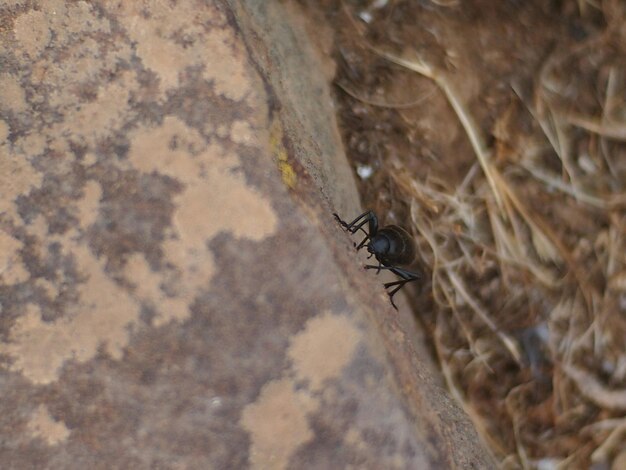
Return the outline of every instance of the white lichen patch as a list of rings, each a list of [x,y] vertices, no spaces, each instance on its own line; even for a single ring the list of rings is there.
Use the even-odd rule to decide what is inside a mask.
[[[354,426],[348,429],[344,436],[344,441],[347,446],[355,448],[359,451],[365,451],[369,448],[368,444],[363,437],[358,427]]]
[[[70,434],[69,430],[64,423],[56,420],[50,415],[49,411],[45,405],[39,405],[30,416],[30,419],[27,424],[28,431],[33,438],[40,438],[50,446],[53,446],[66,441]]]
[[[240,100],[245,97],[250,100],[256,97],[253,91],[249,85],[249,79],[245,73],[244,62],[241,56],[245,55],[243,44],[234,38],[232,30],[228,29],[211,31],[206,39],[217,47],[211,49],[211,53],[204,57],[206,68],[205,74],[206,78],[214,81],[217,94],[222,94],[228,98],[234,100]]]
[[[90,152],[89,152],[85,154],[85,155],[82,162],[84,166],[91,166],[97,163],[97,157],[94,153]]]
[[[161,288],[163,281],[163,276],[159,273],[152,271],[142,254],[137,253],[131,256],[127,261],[125,268],[125,275],[134,286],[134,296],[141,301],[147,303],[160,312],[160,316],[155,320],[156,324],[161,324],[172,319],[181,319],[187,316],[187,307],[190,300],[188,295],[177,297],[168,296]],[[214,268],[211,262],[207,272],[200,274],[205,277],[212,274]],[[177,283],[179,289],[184,291],[184,287]]]
[[[231,140],[236,143],[250,145],[255,141],[255,133],[248,122],[241,120],[237,120],[233,122],[231,129]]]
[[[251,92],[244,64],[245,48],[230,28],[213,27],[207,31],[204,25],[189,13],[199,7],[193,0],[183,0],[176,2],[153,2],[148,9],[140,2],[110,2],[105,5],[108,10],[119,18],[131,39],[136,45],[136,53],[145,67],[156,73],[160,80],[161,94],[179,85],[179,73],[190,67],[202,67],[205,78],[213,82],[217,93],[234,100],[240,100]],[[203,5],[203,16],[206,21],[212,14],[211,24],[224,23],[221,12],[209,5]],[[149,15],[145,15],[145,9],[149,11]]]
[[[240,423],[250,434],[251,438],[250,461],[253,469],[281,469],[286,468],[291,455],[298,447],[314,437],[307,421],[307,414],[315,411],[320,404],[306,392],[295,390],[293,382],[287,378],[270,382],[264,386],[257,400],[244,409]]]
[[[29,274],[24,265],[18,252],[22,247],[22,242],[21,242],[0,229],[0,283],[10,285],[25,281],[29,278]]]
[[[281,378],[267,383],[263,388],[257,400],[243,409],[240,425],[249,432],[251,437],[250,460],[253,468],[286,468],[292,454],[303,444],[313,438],[313,433],[308,424],[307,414],[315,412],[320,406],[319,392],[323,392],[326,399],[334,393],[334,389],[323,386],[326,380],[338,377],[343,369],[353,358],[357,346],[362,336],[359,330],[347,317],[325,312],[308,321],[303,331],[293,338],[288,353],[293,366]],[[306,381],[307,385],[296,390],[296,383]]]
[[[51,93],[47,97],[50,106],[64,106],[76,102],[76,87],[61,87],[60,84],[64,82],[75,83],[83,83],[89,80],[95,80],[98,74],[104,70],[112,72],[112,65],[107,63],[101,55],[101,45],[93,38],[87,37],[79,42],[73,42],[64,46],[64,61],[54,61],[50,58],[39,61],[35,67],[32,79],[34,83],[52,87]]]
[[[96,221],[99,213],[100,200],[102,196],[102,189],[99,183],[90,179],[85,185],[83,192],[83,198],[79,200],[77,205],[78,219],[83,230],[85,230]]]
[[[65,116],[65,121],[58,126],[58,132],[63,135],[74,135],[73,139],[80,139],[89,145],[94,146],[98,138],[105,137],[122,126],[124,122],[132,118],[133,114],[130,110],[128,103],[131,93],[139,86],[134,73],[129,71],[122,74],[112,82],[100,87],[95,100],[90,102],[84,103],[76,109],[66,111]]]
[[[41,242],[31,249],[38,250],[43,257],[46,248],[43,243],[59,243],[64,254],[70,256],[84,281],[75,286],[77,298],[60,319],[50,322],[43,321],[39,307],[29,303],[25,313],[17,319],[10,332],[9,342],[0,345],[0,352],[11,357],[11,370],[21,373],[33,382],[43,384],[56,380],[65,361],[71,359],[81,362],[87,361],[94,357],[101,345],[113,357],[119,360],[128,341],[128,325],[137,321],[139,314],[139,306],[135,299],[123,288],[116,284],[104,271],[104,266],[80,240],[78,229],[85,229],[96,220],[102,187],[96,182],[88,181],[83,190],[83,197],[75,206],[81,226],[61,236],[49,237],[46,221],[40,216],[27,226],[29,234]],[[0,265],[2,270],[0,281],[6,285],[27,280],[30,276],[20,259],[18,251],[22,243],[0,231]],[[17,172],[0,172],[0,182],[6,178],[1,191],[11,190],[12,197],[7,197],[4,204],[8,204],[27,188],[28,178],[8,178]],[[35,284],[43,288],[52,299],[58,295],[58,282],[64,282],[62,278],[54,283],[40,279]],[[12,158],[0,159],[0,165],[22,160],[12,155]],[[8,206],[12,213],[16,212],[12,206]]]
[[[40,8],[47,18],[49,26],[55,32],[55,45],[58,46],[65,44],[70,40],[72,36],[83,33],[90,33],[95,32],[104,33],[108,33],[112,30],[108,18],[99,18],[96,12],[96,8],[90,2],[84,1],[68,2],[64,0],[47,0],[41,3]]]
[[[361,338],[361,332],[346,316],[334,315],[328,311],[311,319],[307,322],[304,331],[293,337],[288,352],[298,379],[309,381],[309,388],[315,391],[320,390],[326,380],[338,377],[345,366],[352,360],[356,348]]]
[[[50,40],[50,30],[48,26],[46,17],[44,13],[40,11],[31,10],[17,17],[14,23],[14,35],[20,47],[30,58],[34,58],[39,55],[48,44]]]
[[[93,38],[85,37],[80,41],[72,42],[64,46],[64,61],[56,62],[49,58],[40,61],[33,66],[33,73],[31,78],[34,83],[52,87],[52,92],[46,97],[51,106],[65,107],[69,110],[73,108],[70,106],[77,100],[76,93],[79,84],[88,84],[96,81],[101,82],[101,77],[109,74],[113,76],[119,64],[132,60],[132,51],[129,45],[122,42],[111,45],[105,48]],[[76,86],[68,87],[65,83],[74,83]]]
[[[10,7],[21,6],[27,3],[28,0],[3,0],[2,5],[5,7]]]
[[[188,314],[187,305],[200,290],[207,287],[214,273],[214,262],[206,243],[219,232],[227,231],[239,238],[261,240],[275,232],[277,224],[277,218],[267,199],[246,183],[242,173],[238,171],[240,159],[234,154],[225,153],[218,145],[207,145],[201,135],[176,117],[168,116],[160,127],[141,129],[134,134],[128,158],[134,167],[145,173],[155,172],[172,177],[184,185],[184,190],[174,198],[176,209],[173,215],[173,226],[170,236],[162,245],[169,265],[175,266],[179,277],[172,287],[176,287],[174,295],[178,300],[172,298],[158,310],[160,314],[156,321],[157,325],[175,319],[184,319]],[[134,276],[153,277],[146,271],[147,267],[135,262],[128,264],[127,278],[135,284]],[[140,295],[154,305],[159,306],[165,298],[154,289],[142,287]]]
[[[22,126],[14,143],[7,141],[11,130],[6,122],[0,121],[0,214],[32,237],[27,247],[34,260],[67,260],[79,276],[64,277],[64,266],[57,266],[43,279],[30,279],[34,289],[53,300],[62,292],[70,292],[63,312],[55,312],[55,321],[42,321],[52,316],[34,303],[26,303],[8,334],[7,342],[0,344],[0,354],[8,354],[10,368],[38,384],[54,382],[67,361],[89,362],[100,350],[119,360],[129,340],[128,328],[138,322],[141,305],[148,302],[157,310],[156,325],[188,317],[190,303],[208,286],[215,272],[213,256],[206,244],[221,231],[256,242],[276,232],[278,221],[268,199],[246,183],[238,156],[216,145],[209,145],[205,138],[178,118],[168,117],[157,127],[136,122],[141,107],[131,108],[130,102],[152,102],[164,97],[193,68],[214,86],[214,91],[231,99],[244,99],[252,109],[251,100],[257,99],[247,73],[246,50],[218,9],[205,5],[200,15],[195,2],[101,2],[107,13],[103,15],[88,1],[47,0],[35,9],[21,10],[13,24],[18,68],[31,71],[18,76],[0,71],[0,110]],[[75,172],[79,163],[87,165],[106,159],[100,152],[109,148],[108,137],[122,131],[131,143],[127,158],[106,160],[126,170],[167,175],[180,183],[182,189],[173,196],[175,208],[161,248],[164,256],[161,271],[153,271],[141,253],[128,258],[121,274],[135,287],[119,284],[105,270],[106,256],[99,259],[89,250],[89,229],[99,216],[103,189],[98,182],[86,180],[80,200],[71,200],[80,188],[76,180],[87,176]],[[20,241],[6,233],[0,234],[0,282],[6,286],[29,280],[30,275],[19,253],[24,249]],[[42,185],[42,174],[31,165],[32,161],[51,175],[50,183],[59,185],[58,198],[31,220],[38,207],[30,207],[29,224],[24,226],[14,201]],[[240,122],[224,128],[234,141],[255,145],[253,130],[264,126]],[[160,89],[139,84],[137,74],[149,68],[159,79]],[[53,208],[66,204],[69,213],[80,222],[69,230]],[[111,31],[108,14],[121,20],[121,30]],[[49,233],[48,223],[61,227],[62,235]],[[76,162],[77,147],[86,152],[83,162]],[[250,119],[262,120],[267,113],[261,111]],[[48,47],[62,54],[46,54]],[[88,177],[98,178],[99,168]],[[101,40],[107,33],[112,40]]]
[[[19,83],[18,79],[14,76],[10,74],[5,73],[0,75],[0,110],[18,113],[27,110],[27,105],[25,92]]]
[[[128,101],[131,93],[138,89],[134,73],[127,72],[118,76],[116,72],[120,65],[132,61],[132,47],[124,41],[101,42],[94,35],[110,32],[110,23],[105,17],[99,18],[92,4],[83,1],[69,2],[57,0],[48,0],[40,5],[37,11],[29,10],[18,17],[14,26],[14,33],[23,53],[17,57],[23,66],[31,69],[28,79],[32,86],[29,97],[31,104],[45,103],[64,119],[45,129],[45,135],[51,136],[50,149],[68,160],[71,155],[67,143],[68,138],[81,143],[94,144],[96,139],[109,135],[124,124],[121,120],[122,116],[128,117]],[[9,89],[0,82],[0,93],[11,94],[11,101],[7,101],[0,95],[0,101],[9,103],[21,110],[27,110],[23,90],[16,80]],[[62,56],[39,54],[46,47],[64,51]],[[97,94],[92,102],[80,95],[86,91]],[[98,89],[93,90],[94,83],[102,83]],[[111,77],[111,82],[107,83],[104,77]]]
[[[25,155],[12,153],[8,143],[0,142],[0,214],[4,213],[15,219],[18,218],[15,202],[16,198],[22,194],[26,194],[32,189],[40,185],[42,180],[41,174],[34,169],[27,159]]]
[[[9,342],[0,345],[0,353],[11,355],[12,361],[11,370],[21,373],[33,382],[39,384],[50,383],[57,379],[64,362],[69,359],[82,362],[92,359],[101,345],[114,359],[120,359],[128,342],[127,325],[137,321],[139,314],[139,307],[133,298],[106,275],[101,264],[86,247],[72,242],[77,234],[72,234],[59,240],[67,254],[71,254],[81,274],[86,280],[77,286],[78,299],[61,319],[51,322],[42,321],[40,308],[30,303],[25,313],[17,319],[11,330]]]
[[[211,144],[198,158],[203,161],[201,173],[196,180],[188,181],[187,189],[180,197],[179,208],[175,215],[175,220],[181,231],[187,232],[185,237],[194,239],[198,242],[212,237],[220,231],[228,231],[236,237],[259,241],[274,233],[277,226],[277,217],[267,198],[251,187],[247,185],[243,174],[239,169],[240,162],[235,154],[224,153],[221,147]],[[206,213],[206,217],[197,217],[202,213]]]
[[[46,147],[46,138],[44,135],[36,133],[31,133],[16,140],[14,147],[14,152],[29,157],[34,157],[42,154]]]
[[[43,278],[37,278],[34,282],[35,286],[41,288],[49,299],[53,299],[58,296],[59,292],[57,285]]]
[[[134,167],[145,173],[158,172],[179,179],[198,179],[201,161],[195,156],[206,147],[204,139],[195,129],[189,127],[177,117],[166,115],[161,126],[140,129],[131,135],[132,145],[129,154],[129,158]]]
[[[4,121],[5,120],[0,119],[0,146],[5,145],[5,142],[9,135],[10,131],[8,124]]]

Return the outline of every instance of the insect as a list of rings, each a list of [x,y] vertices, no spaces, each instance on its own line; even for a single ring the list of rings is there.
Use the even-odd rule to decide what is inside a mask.
[[[378,217],[370,209],[348,223],[344,221],[335,213],[333,214],[337,221],[349,232],[353,234],[360,230],[367,236],[356,246],[357,251],[365,247],[370,254],[370,259],[373,255],[379,263],[378,266],[366,264],[365,269],[377,269],[377,274],[383,269],[387,269],[402,279],[384,284],[393,306],[397,311],[397,307],[393,301],[393,297],[405,284],[420,279],[420,275],[397,266],[405,266],[410,264],[414,261],[416,254],[415,242],[411,235],[404,229],[395,225],[388,225],[378,229]],[[368,232],[362,227],[368,223]]]

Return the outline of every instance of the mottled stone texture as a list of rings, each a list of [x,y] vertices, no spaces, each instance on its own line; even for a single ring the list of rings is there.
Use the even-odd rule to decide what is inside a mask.
[[[0,3],[0,423],[0,468],[347,468],[487,468],[491,464],[465,417],[432,381],[430,373],[405,336],[378,282],[360,271],[345,235],[333,224],[330,212],[355,213],[358,201],[336,132],[327,85],[302,31],[291,30],[281,3],[189,0],[98,1],[10,0]]]

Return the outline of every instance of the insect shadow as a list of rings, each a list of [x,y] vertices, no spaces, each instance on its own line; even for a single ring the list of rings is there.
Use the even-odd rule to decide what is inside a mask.
[[[380,270],[387,269],[402,279],[396,281],[385,283],[384,286],[390,298],[392,305],[397,311],[397,307],[393,301],[393,297],[405,284],[419,279],[421,275],[399,267],[409,265],[415,260],[416,254],[415,240],[405,229],[395,225],[388,225],[379,229],[377,217],[372,210],[368,210],[350,222],[343,221],[336,213],[332,213],[337,220],[349,233],[354,234],[360,230],[365,234],[365,238],[356,246],[357,251],[365,247],[370,254],[369,258],[374,255],[379,265],[366,265],[365,269],[376,269],[378,274]],[[368,232],[362,227],[367,224]]]

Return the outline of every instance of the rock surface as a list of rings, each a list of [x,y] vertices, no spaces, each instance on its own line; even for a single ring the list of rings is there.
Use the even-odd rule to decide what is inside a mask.
[[[123,1],[12,1],[0,6],[0,381],[4,397],[0,402],[1,468],[256,468],[490,468],[491,462],[468,421],[431,377],[431,371],[407,339],[378,282],[360,271],[347,237],[332,223],[331,211],[349,214],[358,211],[357,196],[331,116],[332,106],[324,77],[302,31],[292,29],[279,2]]]

